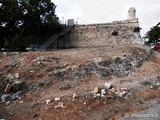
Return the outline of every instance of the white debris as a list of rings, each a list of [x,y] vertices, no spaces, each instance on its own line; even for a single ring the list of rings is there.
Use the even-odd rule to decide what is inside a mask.
[[[52,101],[49,99],[47,99],[46,102],[48,104]]]
[[[99,57],[97,58],[95,58],[93,59],[95,63],[98,63],[103,61],[103,59]]]
[[[102,95],[100,94],[99,92],[96,96],[98,97]]]
[[[3,52],[3,55],[7,55],[7,52]]]
[[[40,65],[41,63],[41,61],[37,61],[37,64]]]
[[[24,63],[19,66],[23,67],[25,64]]]
[[[61,98],[60,97],[56,97],[55,100],[56,101],[60,101]]]
[[[21,61],[19,62],[24,63],[25,59],[23,58],[19,60]]]
[[[96,94],[97,94],[99,89],[97,88],[99,87],[95,87],[93,92]]]
[[[120,88],[121,91],[128,91],[128,89],[126,88]]]
[[[11,90],[12,85],[8,83],[4,91],[7,93],[9,93]]]
[[[45,56],[39,56],[37,59],[37,60],[44,61],[47,59]]]
[[[18,102],[21,104],[24,102],[22,101]]]
[[[14,78],[14,76],[10,74],[9,73],[7,77],[9,80],[13,80]]]
[[[111,89],[113,87],[112,83],[105,82],[107,83],[104,84],[104,88],[107,89]]]
[[[160,83],[156,83],[156,86],[160,86]]]
[[[6,105],[8,105],[12,102],[9,101],[8,100],[5,104]]]
[[[151,90],[153,87],[154,86],[150,86]]]
[[[16,80],[15,83],[14,81],[12,85],[17,84],[22,84],[23,82],[19,80]]]
[[[106,93],[105,89],[101,89],[101,97],[106,97]]]
[[[97,96],[99,89],[98,87],[95,87],[93,91],[94,97],[98,97]]]
[[[72,96],[72,100],[76,100],[74,99],[77,98],[77,94],[74,93]]]
[[[31,73],[32,73],[36,72],[33,70],[28,71]]]
[[[20,77],[19,73],[16,73],[15,76],[16,79],[20,78]]]
[[[58,105],[55,106],[56,110],[58,108],[66,108],[66,106],[64,106],[63,102],[59,102]]]

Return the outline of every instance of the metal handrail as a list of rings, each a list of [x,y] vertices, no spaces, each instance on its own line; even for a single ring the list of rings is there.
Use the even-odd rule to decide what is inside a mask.
[[[61,33],[53,35],[45,42],[44,43],[39,49],[39,51],[46,50],[49,46],[53,44],[54,41],[55,43],[56,39],[57,41],[60,36],[64,36],[74,27],[72,26],[67,26]]]

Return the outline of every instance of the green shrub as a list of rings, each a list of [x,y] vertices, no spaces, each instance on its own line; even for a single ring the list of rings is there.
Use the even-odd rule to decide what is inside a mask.
[[[112,34],[113,36],[117,36],[118,34],[118,32],[117,31],[113,31]]]
[[[134,32],[140,32],[141,28],[139,27],[135,27],[134,30]]]

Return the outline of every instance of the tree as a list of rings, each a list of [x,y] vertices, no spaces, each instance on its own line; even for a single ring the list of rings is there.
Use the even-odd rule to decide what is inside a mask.
[[[159,37],[160,39],[160,26],[159,28],[160,22],[155,26],[153,26],[147,33],[148,38],[149,36],[149,42],[157,42],[158,40]]]
[[[3,45],[5,40],[11,41],[15,36],[19,36],[20,39],[22,36],[26,36],[31,35],[38,36],[48,34],[50,35],[58,31],[60,27],[59,21],[58,23],[58,18],[55,14],[55,10],[56,8],[55,4],[50,1],[52,0],[0,0],[0,41],[1,45],[0,48]]]
[[[4,42],[5,39],[10,40],[11,40],[12,37],[14,37],[14,33],[15,35],[17,29],[16,25],[16,21],[18,20],[16,20],[18,17],[19,12],[16,11],[18,11],[18,7],[16,1],[12,0],[1,0],[0,3],[0,32],[1,38],[0,36],[1,43],[5,43]],[[1,45],[2,47],[2,44]]]

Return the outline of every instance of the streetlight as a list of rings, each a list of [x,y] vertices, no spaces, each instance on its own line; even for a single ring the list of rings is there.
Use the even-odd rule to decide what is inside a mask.
[[[78,22],[79,18],[77,18],[76,23],[77,26]]]
[[[64,24],[64,16],[62,19],[62,24]]]

